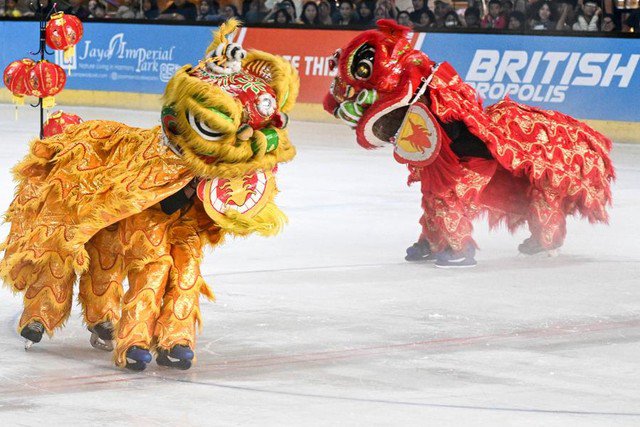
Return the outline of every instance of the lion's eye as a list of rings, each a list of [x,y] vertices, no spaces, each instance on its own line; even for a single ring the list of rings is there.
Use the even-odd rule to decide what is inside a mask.
[[[187,111],[186,116],[189,123],[193,130],[204,139],[210,141],[216,141],[221,139],[225,134],[210,128],[204,123],[192,115]]]
[[[364,80],[369,78],[371,74],[372,70],[372,65],[369,61],[365,60],[364,60],[359,63],[355,73],[355,77],[358,79],[362,79]]]
[[[272,95],[268,94],[263,94],[258,97],[256,102],[256,106],[259,113],[264,117],[269,117],[275,112],[276,108],[276,100]]]
[[[375,54],[375,48],[369,44],[365,43],[355,52],[351,66],[351,72],[354,77],[359,80],[367,80],[370,78],[373,71],[374,58]]]

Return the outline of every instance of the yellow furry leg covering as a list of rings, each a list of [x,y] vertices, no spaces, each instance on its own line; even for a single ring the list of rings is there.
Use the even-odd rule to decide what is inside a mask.
[[[170,273],[170,279],[165,295],[160,317],[156,324],[155,334],[157,341],[157,346],[167,350],[178,344],[189,346],[191,350],[195,348],[195,341],[196,325],[201,323],[199,304],[199,298],[201,293],[211,298],[213,297],[200,273],[200,263],[202,255],[202,245],[199,237],[194,229],[185,225],[177,225],[172,230],[174,245],[172,245],[171,253],[174,263]]]
[[[123,289],[122,283],[126,273],[124,269],[123,249],[118,230],[118,224],[100,230],[85,246],[90,258],[88,270],[84,272],[80,279],[79,299],[83,309],[84,319],[88,327],[107,321],[111,321],[114,325],[120,318]]]
[[[151,350],[154,344],[153,337],[156,321],[159,315],[163,297],[172,264],[169,239],[169,227],[179,214],[166,216],[157,205],[139,214],[123,220],[119,225],[121,229],[120,234],[125,247],[125,261],[129,269],[128,277],[129,287],[123,299],[122,316],[116,328],[116,346],[114,356],[117,366],[126,366],[126,351],[133,345]]]
[[[171,229],[171,252],[173,263],[160,317],[157,322],[155,334],[158,347],[169,350],[174,346],[180,344],[195,349],[195,342],[196,326],[202,323],[199,306],[199,298],[201,294],[210,299],[214,299],[214,295],[206,284],[200,272],[200,264],[202,257],[202,250],[204,242],[215,244],[219,243],[222,237],[219,229],[211,226],[210,220],[204,212],[201,205],[195,205],[174,224]]]
[[[24,309],[19,322],[18,330],[20,331],[28,324],[33,321],[38,321],[43,324],[47,333],[51,335],[54,329],[63,325],[70,313],[72,304],[73,287],[76,277],[75,273],[55,257],[50,257],[47,263],[43,265],[40,272],[32,264],[28,263],[22,267],[28,269],[31,276],[24,294]]]
[[[11,236],[22,235],[22,224],[12,223],[10,236],[2,247],[6,250],[5,257],[0,263],[0,275],[6,284],[15,292],[22,292],[24,309],[18,325],[18,331],[22,330],[26,325],[33,321],[38,321],[43,324],[47,333],[51,336],[55,329],[62,326],[70,314],[73,292],[73,288],[76,278],[73,262],[74,256],[69,251],[61,250],[44,237],[60,233],[60,226],[53,226],[46,229],[42,228],[28,237],[34,242],[27,250],[22,249],[12,240]]]

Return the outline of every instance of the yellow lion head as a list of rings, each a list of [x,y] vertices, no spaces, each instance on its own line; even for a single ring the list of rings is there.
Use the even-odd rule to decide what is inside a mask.
[[[287,114],[293,107],[298,92],[299,80],[295,69],[286,61],[280,57],[259,51],[245,52],[240,45],[228,41],[227,36],[237,29],[239,22],[231,19],[215,33],[213,42],[207,49],[205,58],[196,66],[185,65],[168,82],[163,98],[162,125],[166,144],[181,157],[196,174],[202,177],[237,177],[258,169],[271,170],[277,163],[291,160],[296,152],[289,140],[286,128],[288,120]]]

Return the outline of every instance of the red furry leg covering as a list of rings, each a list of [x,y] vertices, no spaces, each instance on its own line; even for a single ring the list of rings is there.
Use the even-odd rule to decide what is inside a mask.
[[[449,148],[448,141],[443,146],[439,157],[434,163],[424,168],[410,168],[409,183],[417,180],[421,182],[423,216],[420,221],[422,227],[421,240],[427,240],[430,244],[432,251],[439,252],[450,248],[455,252],[463,251],[469,245],[477,246],[472,237],[473,228],[472,221],[480,212],[480,206],[476,201],[495,173],[497,164],[491,160],[477,159],[461,163]]]
[[[544,192],[537,189],[532,189],[530,210],[528,220],[529,227],[532,235],[542,247],[548,250],[560,247],[564,241],[566,234],[566,216],[562,209],[562,198],[557,193],[548,189]]]
[[[449,247],[456,252],[463,250],[469,244],[476,246],[476,244],[472,237],[473,226],[471,221],[465,212],[465,207],[461,201],[451,192],[444,197],[436,197],[431,194],[423,195],[422,204],[424,214],[420,221],[422,228],[422,233],[421,238],[425,238],[430,244],[432,252],[440,252],[445,250]]]

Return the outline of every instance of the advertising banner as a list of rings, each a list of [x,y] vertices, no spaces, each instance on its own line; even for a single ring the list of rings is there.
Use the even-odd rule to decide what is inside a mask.
[[[211,41],[211,28],[201,27],[96,23],[84,23],[84,36],[76,48],[76,52],[69,62],[65,62],[61,51],[55,51],[48,59],[62,66],[69,75],[66,88],[71,89],[148,93],[161,94],[166,83],[178,68],[185,64],[197,62],[204,54],[205,49]],[[9,62],[27,55],[29,51],[37,49],[38,37],[38,22],[0,22],[0,39],[12,42],[0,53],[2,59],[0,66],[5,67]]]
[[[517,101],[544,108],[558,110],[580,118],[640,122],[640,109],[635,107],[640,89],[639,61],[640,57],[640,40],[620,38],[561,37],[485,34],[411,33],[410,40],[412,45],[428,54],[435,62],[448,61],[455,67],[463,79],[476,88],[487,105],[508,96]],[[65,64],[60,51],[50,58],[71,72],[66,88],[85,90],[161,94],[167,81],[180,66],[198,61],[211,41],[214,27],[153,25],[85,22],[85,34],[70,62]],[[289,29],[241,28],[234,39],[248,49],[253,48],[284,56],[298,69],[301,81],[299,103],[321,103],[332,79],[328,66],[328,57],[338,48],[343,46],[359,32],[352,31]],[[3,47],[0,51],[0,65],[2,69],[13,60],[22,58],[38,46],[38,23],[0,21],[0,37]]]
[[[329,88],[334,73],[329,71],[328,62],[329,57],[340,47],[356,36],[359,32],[351,31],[317,30],[245,28],[239,31],[236,38],[247,49],[257,49],[282,56],[289,60],[298,71],[301,84],[298,102],[309,103],[321,103]]]
[[[337,49],[342,47],[361,32],[353,31],[284,29],[244,28],[239,31],[236,40],[240,42],[248,49],[257,49],[282,56],[289,60],[299,73],[301,85],[298,101],[305,103],[321,103],[328,90],[335,72],[329,70],[329,59]],[[416,45],[424,35],[412,32],[409,37],[412,45]]]
[[[478,34],[438,34],[427,34],[418,47],[436,61],[446,61],[451,63],[465,81],[474,86],[487,105],[494,103],[506,96],[520,102],[548,109],[558,110],[579,118],[624,121],[640,121],[640,109],[636,108],[640,85],[640,39],[620,38],[521,36]]]

